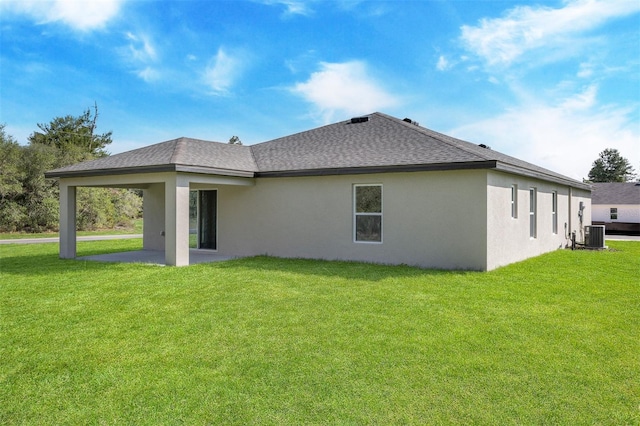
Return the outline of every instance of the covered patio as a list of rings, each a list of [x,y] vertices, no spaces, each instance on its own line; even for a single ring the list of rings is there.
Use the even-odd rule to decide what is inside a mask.
[[[190,195],[191,191],[214,192],[221,186],[230,185],[252,186],[255,182],[251,178],[176,172],[117,174],[110,173],[93,176],[88,176],[60,178],[60,258],[76,258],[76,213],[77,209],[76,194],[76,187],[111,187],[137,189],[143,190],[143,251],[131,254],[131,261],[180,266],[224,259],[216,253],[216,230],[209,229],[217,227],[215,204],[206,211],[195,225],[190,214]],[[200,234],[202,224],[206,224],[208,239],[213,239],[213,243],[206,246],[197,245],[196,248],[208,248],[212,250],[194,250],[190,243],[190,234]],[[121,253],[115,253],[96,260],[115,261],[128,261],[128,257]]]
[[[143,148],[61,168],[47,172],[45,177],[59,179],[60,199],[60,258],[76,258],[76,214],[77,208],[76,191],[77,187],[104,187],[138,189],[143,191],[143,252],[132,254],[131,258],[147,262],[177,266],[216,260],[218,217],[218,188],[231,186],[242,187],[254,186],[255,163],[248,147],[210,142],[185,138],[180,138]],[[128,261],[128,255],[115,254],[104,259],[119,259],[114,261]],[[197,198],[197,217],[194,217],[194,202]],[[210,250],[194,252],[193,248]],[[194,233],[198,244],[194,244]]]

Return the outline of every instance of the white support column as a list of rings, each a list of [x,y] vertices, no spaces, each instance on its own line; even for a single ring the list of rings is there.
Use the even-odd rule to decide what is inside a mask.
[[[76,257],[76,187],[65,184],[61,178],[59,186],[60,205],[59,218],[59,237],[60,241],[59,254],[60,258],[72,259]]]
[[[189,265],[189,183],[187,178],[177,174],[169,178],[165,183],[165,262],[167,265],[180,266],[185,266]]]

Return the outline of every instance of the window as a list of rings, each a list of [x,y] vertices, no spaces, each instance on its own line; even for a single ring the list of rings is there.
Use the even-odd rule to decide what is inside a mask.
[[[382,243],[382,185],[354,185],[354,242],[365,242]]]
[[[517,184],[516,186],[515,184],[511,186],[511,217],[513,218],[517,218]]]
[[[617,220],[618,218],[618,209],[616,208],[610,208],[610,219],[613,220]]]
[[[537,192],[536,188],[530,188],[529,192],[530,198],[530,204],[529,202],[530,207],[529,211],[530,225],[530,238],[537,238],[537,218],[536,216]]]
[[[558,203],[557,204],[558,198],[558,196],[557,191],[553,191],[552,194],[552,230],[553,234],[557,234],[558,232],[558,213],[557,209]]]

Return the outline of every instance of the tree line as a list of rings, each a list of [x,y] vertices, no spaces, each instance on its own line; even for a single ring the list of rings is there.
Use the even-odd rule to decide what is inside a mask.
[[[97,104],[93,109],[88,109],[79,116],[56,117],[48,124],[37,124],[38,129],[29,136],[27,145],[20,145],[13,136],[7,134],[4,124],[0,124],[0,232],[41,232],[58,230],[59,222],[59,191],[57,179],[45,179],[44,175],[46,171],[83,161],[99,158],[108,155],[106,148],[112,141],[112,132],[96,134],[98,111]],[[138,192],[125,189],[103,188],[81,188],[77,192],[77,230],[89,230],[122,226],[129,227],[133,225],[133,220],[141,216],[142,198]]]

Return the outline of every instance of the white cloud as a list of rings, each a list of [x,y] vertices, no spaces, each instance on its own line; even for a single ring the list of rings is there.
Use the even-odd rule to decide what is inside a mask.
[[[76,30],[87,31],[104,27],[108,21],[112,19],[118,14],[123,0],[51,0],[47,1],[37,0],[3,0],[0,4],[0,9],[3,13],[12,13],[30,16],[34,20],[41,24],[55,22],[60,22]]]
[[[160,73],[158,70],[154,69],[148,66],[136,72],[137,75],[143,80],[148,83],[150,83],[156,81],[160,79]]]
[[[582,78],[588,78],[592,76],[594,72],[593,65],[594,64],[588,63],[581,63],[577,75],[577,77]]]
[[[452,67],[449,61],[442,55],[441,55],[438,60],[436,67],[439,71],[444,71]]]
[[[134,74],[143,80],[148,83],[160,80],[161,76],[160,72],[156,67],[159,56],[158,52],[151,39],[147,34],[141,33],[134,34],[133,32],[128,32],[123,35],[128,40],[128,44],[118,49],[118,51],[125,63],[132,68]]]
[[[132,60],[142,62],[147,62],[157,60],[157,53],[155,48],[147,35],[144,34],[136,35],[130,32],[126,32],[126,37],[130,42],[128,49]]]
[[[321,71],[312,73],[308,81],[297,84],[290,90],[315,106],[325,122],[331,122],[336,113],[351,115],[357,115],[395,106],[399,103],[399,99],[385,91],[382,85],[369,76],[365,63],[358,61],[342,63],[321,63]]]
[[[591,85],[582,92],[574,95],[565,99],[560,103],[559,108],[563,111],[574,111],[587,110],[591,108],[596,104],[597,86]]]
[[[622,108],[614,106],[597,106],[596,98],[597,90],[596,86],[590,86],[583,91],[561,100],[555,104],[533,103],[508,110],[497,116],[453,129],[449,133],[457,137],[476,143],[484,143],[499,151],[579,180],[586,178],[594,160],[598,159],[598,154],[606,148],[616,148],[628,159],[637,170],[640,163],[640,128],[634,117],[638,112],[628,108]]]
[[[222,95],[226,94],[236,81],[245,67],[245,61],[242,54],[230,55],[224,48],[219,48],[218,53],[214,56],[205,70],[203,76],[205,84],[210,88],[215,95]]]
[[[576,0],[566,2],[562,8],[519,6],[510,10],[501,18],[481,19],[477,26],[463,26],[461,38],[467,49],[483,59],[488,65],[509,65],[518,59],[527,52],[543,48],[548,56],[551,49],[570,50],[575,48],[576,42],[575,36],[595,28],[612,19],[640,12],[640,2],[633,0]]]
[[[257,0],[261,3],[268,5],[281,5],[285,7],[285,15],[310,15],[312,11],[309,6],[311,2],[308,0]]]

